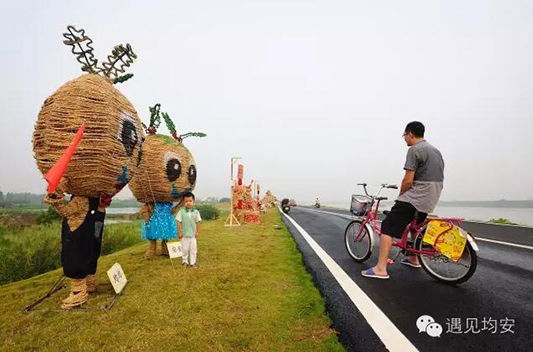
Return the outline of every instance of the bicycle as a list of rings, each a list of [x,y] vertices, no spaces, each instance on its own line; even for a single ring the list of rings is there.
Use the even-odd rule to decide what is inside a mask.
[[[287,200],[286,198],[281,201],[281,205],[282,211],[286,214],[288,214],[291,208],[290,207],[289,203],[290,203],[288,199]]]
[[[416,212],[415,217],[406,227],[400,240],[393,238],[393,246],[400,249],[394,260],[402,253],[407,256],[416,254],[422,267],[430,276],[439,281],[451,284],[457,284],[467,281],[475,272],[477,265],[477,254],[478,248],[472,235],[466,231],[467,241],[461,257],[457,262],[453,261],[439,252],[436,247],[423,241],[423,236],[427,225],[430,221],[437,220],[458,226],[462,220],[458,218],[446,218],[428,217],[418,225]],[[345,231],[345,245],[349,255],[354,261],[361,263],[365,261],[371,256],[375,234],[381,235],[381,229],[377,219],[380,202],[389,198],[378,196],[384,188],[397,189],[397,185],[382,184],[378,192],[374,195],[369,195],[367,191],[367,183],[357,184],[364,188],[365,195],[352,195],[351,213],[360,218],[350,221]],[[411,231],[414,241],[408,241],[408,236]],[[376,202],[375,210],[371,209]],[[382,212],[387,215],[388,211]]]

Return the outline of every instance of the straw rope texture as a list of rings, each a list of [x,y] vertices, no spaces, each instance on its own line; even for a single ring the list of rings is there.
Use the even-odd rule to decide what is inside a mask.
[[[86,283],[86,278],[82,279],[71,279],[71,291],[68,297],[63,300],[62,303],[61,308],[67,310],[80,306],[86,302],[88,298],[87,288]]]
[[[89,210],[89,198],[82,196],[78,196],[67,202],[64,199],[64,194],[56,192],[55,193],[46,195],[43,201],[54,207],[54,208],[62,218],[66,218],[69,227],[72,232],[78,229],[82,225]]]
[[[193,191],[196,183],[196,166],[193,156],[183,144],[168,136],[156,134],[157,135],[148,135],[143,145],[143,156],[140,164],[136,171],[136,175],[129,184],[130,189],[137,200],[144,203],[159,202],[172,202],[180,200],[182,193],[187,190]],[[142,211],[143,218],[146,220],[153,211],[153,207],[149,208],[143,206]]]
[[[101,192],[111,197],[128,183],[134,175],[137,166],[141,159],[141,151],[144,134],[140,120],[132,104],[114,87],[109,79],[95,74],[84,74],[60,87],[56,92],[45,101],[40,111],[33,136],[33,151],[39,170],[44,174],[50,169],[68,147],[82,123],[86,123],[85,133],[74,153],[64,176],[68,179],[67,193],[80,196],[99,197]]]
[[[87,275],[86,278],[86,290],[89,294],[90,293],[96,292],[98,284],[97,280],[95,275]]]
[[[275,207],[277,202],[277,198],[272,194],[270,190],[267,190],[267,191],[264,198],[263,199],[263,203],[267,208],[271,208]]]

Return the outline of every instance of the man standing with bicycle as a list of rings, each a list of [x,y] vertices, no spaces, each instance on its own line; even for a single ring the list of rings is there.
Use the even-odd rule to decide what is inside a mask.
[[[400,194],[391,210],[381,224],[380,246],[378,263],[375,267],[362,271],[362,276],[383,279],[388,279],[387,266],[390,252],[393,242],[393,238],[401,238],[406,226],[416,217],[418,222],[424,221],[428,213],[433,211],[439,199],[443,187],[444,173],[444,162],[440,151],[424,139],[425,127],[421,122],[414,121],[407,124],[403,137],[409,147],[404,168],[405,174],[401,184]],[[416,256],[411,256],[402,260],[401,263],[414,268],[421,267]]]

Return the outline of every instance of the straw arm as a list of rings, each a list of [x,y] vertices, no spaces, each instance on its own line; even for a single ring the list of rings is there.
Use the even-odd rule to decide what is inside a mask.
[[[144,203],[141,207],[140,211],[140,215],[141,217],[144,221],[149,222],[153,213],[154,209],[153,204],[149,203]]]
[[[66,218],[69,225],[71,231],[75,231],[83,222],[89,209],[89,200],[87,197],[81,196],[74,197],[71,201],[68,202],[64,200],[64,194],[54,193],[48,193],[45,198],[44,201],[52,206],[58,213],[61,217]]]

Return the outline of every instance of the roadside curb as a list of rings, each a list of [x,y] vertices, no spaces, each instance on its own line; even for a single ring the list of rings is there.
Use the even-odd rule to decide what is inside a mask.
[[[326,311],[332,322],[332,328],[338,332],[338,337],[339,341],[347,351],[387,351],[385,346],[361,313],[356,307],[328,269],[311,247],[305,240],[299,232],[282,213],[282,221],[294,240],[297,248],[301,254],[306,271],[311,275],[314,284],[317,288],[324,299]]]

